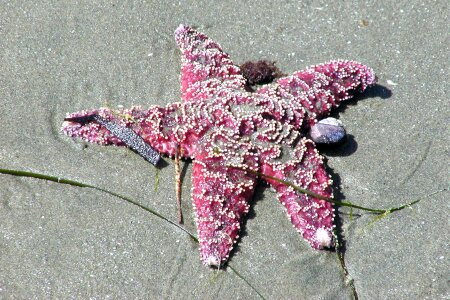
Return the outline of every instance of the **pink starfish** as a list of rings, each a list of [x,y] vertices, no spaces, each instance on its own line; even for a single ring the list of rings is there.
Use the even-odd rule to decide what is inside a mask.
[[[229,254],[237,240],[242,219],[249,209],[249,201],[253,194],[257,176],[244,170],[251,170],[279,178],[326,197],[332,197],[331,180],[325,169],[322,158],[318,153],[313,142],[301,135],[300,130],[308,129],[342,101],[349,99],[354,92],[361,92],[376,82],[373,70],[357,62],[338,60],[310,67],[293,75],[281,78],[271,85],[263,86],[253,93],[246,92],[246,80],[239,69],[217,43],[188,26],[180,25],[175,32],[176,41],[182,52],[181,80],[182,102],[170,103],[166,107],[152,106],[148,109],[137,107],[116,111],[106,108],[70,114],[61,128],[66,135],[80,137],[91,143],[124,145],[118,135],[110,132],[104,125],[108,124],[131,130],[162,154],[174,156],[179,149],[182,157],[193,159],[193,179],[192,198],[195,209],[201,259],[205,265],[219,266],[227,261]],[[333,246],[334,210],[331,203],[305,195],[282,183],[268,179],[283,204],[294,227],[313,248],[321,249]],[[79,121],[84,118],[91,118],[91,122]]]

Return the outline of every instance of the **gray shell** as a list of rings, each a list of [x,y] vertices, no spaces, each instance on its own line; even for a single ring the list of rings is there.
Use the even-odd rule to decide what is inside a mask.
[[[318,123],[311,127],[310,132],[310,136],[313,141],[317,144],[335,144],[340,142],[346,137],[346,132],[342,122],[341,121],[331,117],[329,117],[318,122]]]

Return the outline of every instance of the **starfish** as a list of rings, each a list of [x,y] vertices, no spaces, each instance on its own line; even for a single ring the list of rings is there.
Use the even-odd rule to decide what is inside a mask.
[[[91,143],[123,145],[130,145],[117,131],[125,131],[127,136],[144,153],[148,151],[151,163],[156,164],[159,158],[155,151],[168,156],[180,155],[184,159],[193,159],[192,184],[191,193],[197,226],[201,260],[206,265],[221,267],[228,259],[230,252],[238,239],[242,221],[249,209],[249,202],[261,173],[284,180],[325,197],[332,197],[332,180],[326,171],[322,156],[316,150],[314,142],[307,138],[304,133],[343,101],[375,84],[376,78],[372,69],[358,62],[345,60],[335,60],[314,66],[281,78],[252,92],[246,89],[247,82],[238,66],[234,64],[218,43],[188,26],[180,25],[175,32],[175,37],[182,54],[181,79],[181,92],[182,102],[171,103],[164,107],[151,105],[147,110],[139,106],[117,110],[102,108],[69,114],[63,124],[62,131],[69,136],[81,138]],[[279,181],[263,177],[275,190],[279,200],[285,207],[293,226],[314,249],[333,247],[334,211],[331,203],[299,192]],[[143,145],[135,137],[145,141]]]

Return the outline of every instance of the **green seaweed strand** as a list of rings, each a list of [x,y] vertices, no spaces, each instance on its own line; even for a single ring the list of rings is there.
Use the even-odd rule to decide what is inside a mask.
[[[0,168],[0,173],[3,174],[12,175],[22,177],[27,177],[41,179],[58,183],[63,184],[67,184],[73,186],[94,189],[108,194],[117,197],[146,211],[166,221],[180,229],[189,235],[194,241],[199,242],[196,236],[188,231],[184,228],[156,211],[146,207],[134,200],[128,197],[115,192],[92,185],[72,180],[54,176],[46,175],[44,174],[26,171],[7,169]]]
[[[290,182],[283,180],[279,178],[264,174],[253,170],[232,166],[234,168],[242,170],[258,176],[276,181],[284,184],[291,187],[299,192],[315,198],[329,202],[337,205],[342,206],[359,209],[370,212],[375,214],[380,215],[380,219],[388,215],[393,212],[401,210],[405,208],[410,207],[415,204],[422,200],[421,198],[415,200],[409,203],[396,207],[385,209],[377,209],[360,206],[347,201],[342,201],[327,197],[321,195],[308,190],[302,188]],[[434,192],[426,196],[431,196],[444,191],[448,190],[447,188]],[[352,209],[351,212],[353,214]]]

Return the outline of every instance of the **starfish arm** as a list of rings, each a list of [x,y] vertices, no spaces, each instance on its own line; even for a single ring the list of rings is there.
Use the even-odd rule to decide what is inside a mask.
[[[190,157],[194,151],[193,147],[185,143],[186,133],[182,131],[183,117],[181,103],[173,103],[165,107],[153,106],[146,110],[139,107],[133,107],[129,109],[112,110],[108,108],[103,108],[92,110],[84,111],[68,114],[67,119],[74,119],[81,118],[93,115],[98,115],[106,121],[132,130],[146,142],[160,153],[171,156],[175,155],[178,147],[182,147],[181,151],[182,157]],[[79,137],[88,142],[104,145],[113,144],[119,146],[125,146],[123,141],[104,126],[98,122],[90,122],[82,123],[70,120],[64,122],[62,126],[62,132],[71,137]]]
[[[330,247],[333,245],[332,231],[333,231],[334,210],[331,203],[301,193],[292,187],[278,181],[271,179],[266,179],[276,191],[280,202],[284,205],[293,226],[313,248],[318,249]],[[262,173],[271,176],[278,178],[325,197],[332,197],[331,180],[325,170],[322,157],[318,153],[314,146],[313,142],[303,137],[293,150],[289,160],[282,162],[278,162],[274,159],[268,160],[262,162]]]
[[[232,167],[249,168],[255,170],[257,166],[257,156],[242,145],[238,148],[226,150],[214,144],[224,142],[219,140],[224,136],[213,136],[214,142],[207,142],[196,155],[193,165],[193,179],[192,196],[196,218],[200,248],[201,261],[206,265],[219,266],[227,260],[231,251],[239,236],[240,227],[243,217],[249,210],[249,201],[253,194],[256,180],[256,176]]]
[[[219,44],[209,38],[204,34],[184,25],[180,25],[175,32],[176,41],[182,52],[181,83],[182,99],[187,102],[192,101],[200,101],[209,99],[217,94],[218,88],[223,89],[231,89],[235,90],[243,88],[246,82],[245,78],[241,75],[241,71],[239,67],[233,64],[228,54],[224,52]]]
[[[376,77],[372,69],[358,62],[345,60],[334,60],[329,62],[313,66],[301,71],[296,72],[292,75],[278,79],[277,83],[269,87],[264,87],[258,90],[259,94],[275,93],[282,99],[292,102],[294,107],[303,107],[306,112],[306,117],[307,125],[311,126],[315,124],[317,120],[329,114],[331,109],[338,106],[341,102],[351,98],[355,92],[362,92],[369,86],[376,84]]]

